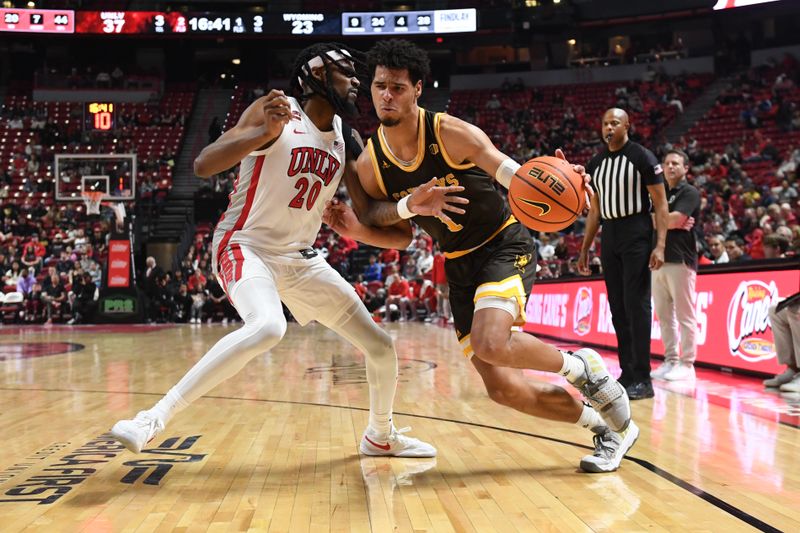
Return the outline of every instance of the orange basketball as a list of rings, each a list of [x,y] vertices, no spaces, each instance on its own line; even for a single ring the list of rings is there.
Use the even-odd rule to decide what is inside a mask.
[[[585,206],[585,191],[582,177],[572,169],[571,164],[559,158],[551,156],[541,156],[527,162],[513,175],[509,189],[508,200],[513,214],[522,224],[534,230],[544,232],[553,232],[566,228],[581,214]]]

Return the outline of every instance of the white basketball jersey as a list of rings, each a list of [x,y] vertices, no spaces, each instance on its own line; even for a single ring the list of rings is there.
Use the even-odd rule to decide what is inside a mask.
[[[233,243],[244,244],[277,256],[299,258],[299,250],[311,248],[320,228],[325,203],[334,196],[344,171],[345,159],[345,147],[340,116],[334,116],[332,131],[322,132],[311,121],[294,98],[289,98],[291,109],[291,119],[275,143],[266,149],[252,152],[242,160],[228,207],[217,225],[214,240],[220,248]]]

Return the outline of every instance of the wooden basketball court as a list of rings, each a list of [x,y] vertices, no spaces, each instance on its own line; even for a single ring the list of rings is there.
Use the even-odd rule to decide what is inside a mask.
[[[220,326],[102,326],[2,329],[0,334],[0,531],[187,531],[485,532],[538,531],[800,531],[800,399],[764,393],[759,380],[700,370],[696,387],[658,387],[655,399],[632,404],[642,435],[619,471],[611,474],[582,474],[576,466],[592,445],[588,432],[572,426],[535,419],[492,403],[448,328],[414,323],[386,326],[396,339],[402,364],[394,422],[438,447],[437,459],[383,459],[358,455],[358,444],[367,419],[368,398],[363,359],[353,348],[323,327],[290,325],[286,338],[276,349],[253,360],[243,371],[179,414],[142,454],[134,455],[114,443],[106,433],[114,422],[151,406],[228,328]],[[533,372],[531,378],[561,380]]]

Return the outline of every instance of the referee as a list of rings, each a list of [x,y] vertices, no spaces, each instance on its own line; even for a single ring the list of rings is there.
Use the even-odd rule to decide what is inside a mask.
[[[601,221],[603,225],[601,259],[613,324],[616,332],[620,364],[622,371],[619,381],[625,386],[631,401],[654,396],[650,374],[651,302],[651,270],[656,270],[663,265],[668,215],[662,167],[653,153],[628,138],[629,120],[627,113],[623,109],[611,108],[604,113],[602,121],[602,137],[608,146],[588,162],[587,171],[592,177],[592,184],[596,194],[592,196],[583,243],[578,261],[579,273],[589,274],[588,255]],[[652,246],[653,224],[651,216],[651,199],[654,207],[657,233],[656,246]]]

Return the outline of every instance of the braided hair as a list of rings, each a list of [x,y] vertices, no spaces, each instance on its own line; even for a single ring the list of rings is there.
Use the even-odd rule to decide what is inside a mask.
[[[353,117],[358,115],[358,108],[348,100],[339,96],[335,91],[330,83],[327,84],[312,74],[312,68],[323,66],[326,70],[326,80],[332,80],[332,68],[337,68],[346,75],[358,77],[362,80],[365,65],[362,53],[343,44],[332,42],[326,42],[310,46],[301,51],[297,57],[291,74],[290,87],[291,92],[301,104],[314,96],[319,96],[330,102],[337,114]],[[350,64],[355,65],[355,70]]]

